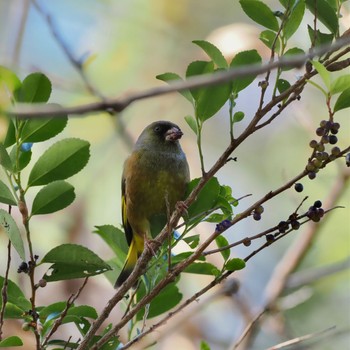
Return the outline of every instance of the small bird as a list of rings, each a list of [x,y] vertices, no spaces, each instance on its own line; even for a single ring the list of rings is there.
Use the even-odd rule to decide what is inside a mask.
[[[125,161],[122,179],[122,221],[129,249],[124,266],[115,284],[115,288],[120,287],[132,272],[140,255],[143,251],[145,242],[160,231],[166,224],[167,216],[172,213],[177,202],[183,200],[187,184],[190,180],[189,168],[185,154],[180,146],[179,139],[184,135],[178,126],[168,121],[157,121],[147,126],[140,135],[131,154]]]

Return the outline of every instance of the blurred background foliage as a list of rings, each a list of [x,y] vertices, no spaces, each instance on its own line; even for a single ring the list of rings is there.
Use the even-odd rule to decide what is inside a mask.
[[[242,50],[256,48],[266,60],[269,54],[258,39],[261,28],[253,24],[243,13],[237,1],[221,0],[216,1],[108,0],[53,0],[48,2],[40,1],[54,20],[55,27],[77,61],[83,62],[84,71],[95,88],[104,96],[112,97],[161,85],[155,76],[167,71],[183,75],[189,62],[202,58],[201,50],[190,42],[197,39],[206,39],[214,43],[229,57]],[[100,239],[92,233],[95,225],[109,224],[120,225],[120,181],[122,165],[131,147],[118,130],[119,118],[134,141],[144,126],[155,120],[166,119],[179,123],[185,134],[182,143],[190,164],[192,177],[201,176],[195,137],[182,117],[192,112],[190,104],[176,94],[136,102],[116,118],[100,113],[81,118],[71,118],[63,136],[86,138],[92,145],[91,160],[86,168],[72,180],[77,192],[77,200],[72,206],[58,213],[33,220],[32,229],[37,254],[43,256],[49,249],[62,242],[77,242],[89,246],[106,259],[113,258],[112,253]],[[295,103],[269,127],[256,134],[244,143],[234,155],[239,161],[229,163],[218,175],[220,182],[231,186],[235,197],[253,194],[241,202],[236,210],[240,211],[269,191],[277,188],[304,168],[310,152],[308,145],[320,120],[328,118],[324,98],[319,91],[310,86],[303,93],[301,101]],[[47,22],[27,0],[1,0],[0,5],[0,64],[14,70],[21,79],[32,71],[42,71],[55,84],[51,100],[64,105],[73,105],[98,100],[87,89],[76,70],[69,61],[50,31]],[[246,319],[256,311],[264,298],[264,289],[276,265],[292,242],[308,228],[304,225],[301,230],[292,234],[259,254],[237,276],[241,283],[241,289],[235,298],[223,297],[195,307],[196,315],[185,320],[162,339],[157,349],[198,349],[200,339],[204,339],[215,349],[226,349],[241,333]],[[346,269],[334,275],[322,279],[296,290],[282,306],[287,308],[283,319],[273,317],[264,324],[252,349],[260,349],[280,341],[281,324],[285,322],[288,336],[293,337],[320,330],[336,325],[339,331],[350,331],[350,272]],[[300,195],[291,189],[267,204],[261,221],[245,220],[224,234],[230,242],[264,230],[288,217],[307,194],[311,199],[303,205],[304,210],[317,199],[325,201],[330,194],[340,168],[336,163],[330,166],[313,181],[303,180],[305,191]],[[301,266],[301,270],[319,268],[348,259],[350,250],[350,191],[347,187],[337,203],[346,207],[331,212]],[[227,106],[206,123],[203,137],[205,162],[208,169],[229,142]],[[101,275],[91,280],[80,301],[100,309],[114,292],[109,282]],[[255,110],[259,97],[257,81],[240,95],[236,108],[245,112],[247,121],[238,124],[237,132],[248,122]],[[62,301],[80,285],[77,281],[51,283],[39,296],[44,304],[60,293]],[[338,143],[343,146],[349,143],[350,129],[349,109],[337,113],[337,121],[342,125]],[[182,277],[182,293],[189,296],[203,284],[203,279],[185,273]],[[350,336],[342,334],[319,345],[319,349],[348,349]],[[310,46],[305,24],[303,24],[289,44],[306,50]],[[257,242],[249,247],[237,247],[232,254],[242,258],[262,242]],[[202,224],[197,231],[203,238],[215,229],[212,224]],[[350,23],[349,4],[345,3],[341,31]],[[47,142],[33,150],[33,158],[47,148]],[[4,267],[6,244],[0,243],[1,263]],[[296,81],[299,71],[288,71],[290,81]],[[279,1],[266,1],[272,9],[279,10]],[[212,262],[222,258],[218,255],[210,257]],[[11,279],[17,282],[21,275],[12,275]],[[207,283],[210,277],[202,277]]]

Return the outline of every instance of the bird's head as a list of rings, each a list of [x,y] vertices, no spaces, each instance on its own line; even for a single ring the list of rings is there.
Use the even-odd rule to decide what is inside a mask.
[[[137,140],[136,147],[146,147],[146,148],[154,146],[164,146],[178,144],[178,140],[182,137],[183,134],[180,128],[175,124],[168,121],[157,121],[147,126],[143,131]]]

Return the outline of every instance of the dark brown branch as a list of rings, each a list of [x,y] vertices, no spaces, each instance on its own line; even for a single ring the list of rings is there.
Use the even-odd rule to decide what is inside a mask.
[[[107,98],[101,101],[83,105],[70,107],[56,107],[44,105],[18,105],[5,112],[9,115],[21,118],[36,117],[59,117],[67,114],[72,115],[82,115],[95,112],[112,110],[116,112],[121,112],[134,102],[145,99],[185,90],[207,86],[217,85],[231,81],[237,78],[249,75],[257,75],[262,74],[274,69],[286,67],[300,67],[314,57],[319,56],[327,52],[336,50],[350,43],[350,37],[340,39],[331,45],[326,45],[318,48],[307,54],[296,55],[291,57],[283,57],[276,61],[261,65],[251,65],[219,72],[213,74],[193,77],[185,81],[176,81],[169,85],[157,87],[116,98]],[[259,114],[264,114],[266,106]]]

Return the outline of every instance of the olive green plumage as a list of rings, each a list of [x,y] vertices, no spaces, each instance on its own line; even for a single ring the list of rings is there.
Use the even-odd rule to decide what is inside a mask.
[[[180,145],[179,140],[183,134],[178,126],[168,121],[157,121],[146,127],[139,137],[130,156],[125,161],[122,179],[122,216],[124,229],[129,248],[125,264],[116,282],[115,287],[119,287],[131,273],[135,266],[138,258],[143,251],[145,239],[150,239],[154,230],[153,221],[162,220],[162,226],[158,225],[158,229],[166,224],[167,211],[173,212],[176,202],[183,200],[186,186],[190,179],[188,163]]]

